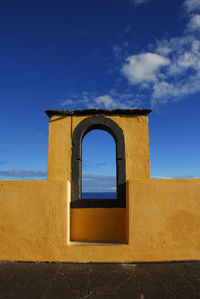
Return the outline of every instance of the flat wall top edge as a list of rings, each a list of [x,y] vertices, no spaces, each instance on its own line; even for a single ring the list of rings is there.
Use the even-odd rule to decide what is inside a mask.
[[[46,113],[48,117],[57,116],[74,116],[95,115],[138,115],[147,115],[153,110],[149,109],[116,109],[112,110],[102,109],[85,109],[81,110],[76,110],[72,111],[66,110],[46,110],[45,113]]]

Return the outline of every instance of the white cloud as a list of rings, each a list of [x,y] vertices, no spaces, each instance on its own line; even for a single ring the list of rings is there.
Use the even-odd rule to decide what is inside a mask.
[[[127,58],[121,69],[122,72],[131,84],[133,89],[137,85],[140,90],[140,95],[146,96],[146,89],[151,92],[151,105],[160,104],[164,104],[170,101],[176,101],[188,95],[191,95],[200,92],[200,42],[199,38],[200,26],[200,0],[186,0],[182,2],[187,12],[188,23],[182,35],[180,36],[158,40],[154,45],[150,44],[148,47],[149,51],[141,53],[135,54],[132,51],[132,55],[125,53]],[[131,3],[138,5],[148,1],[132,0]],[[125,57],[121,55],[122,59]]]
[[[83,174],[82,177],[83,182],[83,186],[82,187],[84,192],[96,192],[101,191],[107,192],[105,191],[110,191],[114,192],[116,189],[116,176],[112,175],[108,175],[90,174]]]
[[[170,101],[176,101],[188,95],[192,95],[200,91],[200,42],[197,36],[194,34],[189,34],[179,37],[157,41],[155,45],[150,45],[152,52],[141,53],[136,55],[132,55],[128,57],[128,63],[125,63],[122,67],[122,72],[133,86],[138,85],[140,88],[141,95],[143,93],[142,88],[152,88],[151,101],[151,105],[154,106],[157,104],[164,104]]]
[[[124,64],[122,68],[122,71],[124,74],[132,84],[138,84],[146,82],[152,82],[156,81],[161,67],[169,65],[170,61],[169,59],[165,57],[155,53],[146,52],[148,53],[144,53],[136,55],[129,56],[127,59],[128,63]]]
[[[119,43],[113,46],[113,53],[117,62],[123,61],[121,72],[123,76],[118,78],[115,82],[115,89],[102,93],[83,92],[78,94],[74,94],[68,93],[60,102],[60,106],[69,110],[78,109],[115,109],[120,108],[124,109],[133,108],[144,108],[144,99],[147,93],[146,89],[151,90],[151,105],[153,106],[158,103],[163,104],[169,101],[176,101],[182,97],[196,93],[200,91],[200,43],[199,39],[200,23],[200,0],[184,0],[183,5],[187,12],[188,22],[182,36],[158,40],[154,45],[150,44],[147,51],[137,54],[130,50],[133,44],[131,40],[127,41],[124,40],[133,28],[129,25],[124,28],[120,35],[123,39],[121,44]],[[122,85],[124,75],[130,83],[128,87],[128,91],[122,92],[116,92]],[[132,0],[128,1],[136,6],[149,2],[149,0]],[[140,94],[137,92],[136,85],[139,87]]]
[[[101,104],[107,109],[117,108],[115,107],[117,106],[115,100],[109,95],[102,95],[104,96],[100,96],[94,99],[94,101],[97,105],[101,105]]]
[[[193,52],[185,51],[178,59],[177,63],[180,68],[196,68],[197,65],[198,67],[199,62],[198,58]]]
[[[172,177],[158,176],[152,176],[151,179],[172,179]]]
[[[167,81],[163,81],[161,82],[157,82],[153,87],[152,102],[152,106],[153,106],[158,103],[162,103],[163,104],[167,102],[170,98],[172,99],[176,99],[192,93],[190,89],[191,88],[191,84],[171,83],[165,82]],[[193,89],[193,92],[195,92],[195,89]]]
[[[113,48],[113,52],[116,59],[117,59],[121,58],[122,54],[122,48],[118,45],[114,45]]]
[[[130,3],[135,5],[136,6],[140,6],[138,5],[144,4],[150,1],[148,0],[131,0]]]
[[[60,101],[60,106],[65,109],[69,110],[78,109],[115,109],[119,108],[123,109],[134,108],[142,108],[143,106],[142,99],[141,101],[141,96],[135,95],[131,92],[127,92],[125,91],[121,93],[114,89],[111,89],[108,93],[103,95],[95,93],[85,91],[79,94],[70,94]]]
[[[200,15],[198,14],[196,14],[192,16],[189,22],[187,28],[189,29],[187,30],[194,31],[199,31],[200,29]]]
[[[189,178],[193,178],[193,176],[189,175],[185,175],[187,176],[169,176],[171,177],[163,176],[152,176],[151,179],[180,179]]]
[[[200,0],[185,0],[183,4],[185,8],[186,8],[188,12],[191,12],[195,10],[199,10],[200,8]]]
[[[67,99],[60,102],[61,107],[62,106],[73,105],[73,100],[71,99]]]
[[[43,170],[21,170],[15,169],[17,170],[0,170],[0,176],[3,177],[21,178],[38,177],[46,177],[47,175],[47,171]]]
[[[158,53],[160,55],[164,56],[168,56],[171,52],[172,51],[169,47],[168,41],[166,40],[162,41],[161,44],[158,40],[157,44],[158,43],[156,50],[155,48],[156,53]]]
[[[151,103],[154,105],[157,103],[161,103],[163,104],[171,100],[176,100],[188,95],[196,93],[200,91],[200,41],[193,35],[189,35],[187,36],[178,38],[173,38],[168,41],[164,40],[164,45],[168,45],[171,50],[170,55],[171,62],[169,66],[163,71],[164,79],[154,82],[153,88],[152,99]],[[162,45],[162,42],[159,44]]]
[[[125,34],[129,33],[132,29],[132,25],[129,25],[125,27],[123,33]]]
[[[60,101],[59,105],[63,107],[64,108],[71,109],[74,107],[78,106],[77,110],[78,109],[80,109],[80,107],[85,108],[94,108],[89,106],[92,104],[90,102],[91,98],[95,96],[94,94],[90,94],[90,95],[85,91],[81,92],[83,93],[77,94],[73,93],[69,93],[69,95],[63,96],[65,97],[61,100]]]
[[[182,80],[179,82],[169,83],[166,81],[161,82],[157,82],[153,87],[152,99],[151,102],[152,106],[154,106],[159,103],[164,104],[171,100],[171,101],[175,101],[185,96],[194,94],[200,91],[200,83],[199,85],[200,79],[200,74],[199,74],[195,76],[189,76],[188,79]]]

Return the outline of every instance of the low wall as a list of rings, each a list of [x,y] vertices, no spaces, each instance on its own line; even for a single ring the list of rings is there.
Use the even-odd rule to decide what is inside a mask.
[[[131,216],[129,219],[129,238],[130,246],[133,247],[135,252],[141,249],[141,254],[137,255],[140,260],[173,260],[196,259],[200,259],[200,179],[175,179],[157,180],[152,179],[148,180],[138,180],[130,181],[128,189],[129,195],[129,212]]]
[[[67,200],[69,200],[69,191],[66,183],[54,181],[0,181],[0,260],[27,260],[81,262],[124,262],[147,261],[194,260],[200,260],[200,179],[154,180],[146,179],[127,181],[127,210],[129,215],[126,219],[129,230],[129,243],[117,245],[85,245],[69,243],[69,214],[67,210]]]
[[[59,251],[61,247],[67,245],[67,184],[61,182],[39,181],[2,181],[0,183],[0,259],[13,260],[48,260],[52,255],[55,250]]]

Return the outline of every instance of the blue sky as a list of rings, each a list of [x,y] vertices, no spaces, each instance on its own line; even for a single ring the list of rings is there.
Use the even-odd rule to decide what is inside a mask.
[[[63,109],[70,110],[90,108],[149,108],[153,110],[149,118],[151,177],[200,177],[200,143],[199,139],[200,123],[199,113],[200,107],[200,0],[176,0],[172,1],[156,0],[104,0],[34,1],[12,1],[8,0],[0,3],[0,100],[1,104],[0,115],[0,179],[46,179],[48,143],[48,119],[43,111],[47,109]],[[112,150],[97,162],[91,154],[85,157],[83,166],[85,181],[90,182],[98,190],[113,190],[115,171],[113,164],[109,166],[109,161],[113,154]],[[113,144],[104,135],[102,144]],[[92,144],[88,141],[86,145],[86,153]]]

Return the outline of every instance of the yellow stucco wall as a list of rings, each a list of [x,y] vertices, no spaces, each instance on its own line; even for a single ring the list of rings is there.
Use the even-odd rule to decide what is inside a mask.
[[[75,208],[71,210],[71,221],[70,240],[89,241],[117,241],[121,242],[126,241],[125,226],[125,214],[126,208],[83,208],[79,209]]]
[[[129,207],[127,220],[129,228],[129,243],[121,245],[85,245],[69,243],[69,228],[67,207],[69,202],[67,183],[55,181],[0,181],[0,260],[28,260],[82,262],[122,262],[145,261],[194,260],[200,260],[200,179],[155,180],[149,179],[135,179],[127,183],[127,199]]]
[[[71,141],[72,135],[72,130],[71,126],[72,118],[70,117],[63,117],[57,116],[59,117],[52,117],[49,123],[49,130],[48,153],[48,169],[47,176],[48,180],[53,180],[62,181],[66,182],[67,180],[71,181],[71,159],[72,139]]]
[[[127,239],[127,230],[125,220],[125,215],[126,211],[123,209],[99,209],[71,209],[71,240],[113,240],[118,241]],[[125,139],[126,179],[143,178],[150,178],[150,172],[149,146],[148,125],[148,116],[115,116],[109,116],[109,118],[116,122],[123,131]],[[48,164],[48,180],[71,181],[71,166],[72,144],[72,135],[77,125],[88,116],[70,116],[64,117],[58,116],[54,116],[50,118],[49,127],[49,141]],[[101,222],[93,221],[98,218],[100,217],[104,220]],[[111,221],[112,225],[109,224]]]
[[[0,183],[0,259],[13,260],[46,260],[52,255],[56,248],[58,253],[61,247],[67,245],[67,184],[62,182],[34,181],[10,181],[2,180]]]
[[[145,254],[148,260],[173,260],[196,259],[200,259],[200,179],[180,179],[158,180],[151,179],[149,180],[137,180],[129,182],[129,212],[131,216],[129,219],[130,239],[129,238],[130,245],[137,252],[141,249],[141,255]]]
[[[200,179],[154,180],[150,179],[149,147],[148,130],[148,116],[108,116],[122,128],[125,138],[126,176],[126,208],[100,208],[70,209],[71,192],[70,194],[72,137],[73,132],[78,123],[88,116],[71,116],[65,117],[55,116],[50,119],[49,128],[48,181],[0,181],[0,260],[27,260],[81,262],[122,262],[145,261],[200,260]],[[69,240],[84,240],[124,241],[128,244],[88,244]]]
[[[131,180],[135,178],[150,178],[150,168],[149,147],[148,124],[148,116],[109,116],[109,118],[116,122],[122,129],[124,134],[125,140],[126,175],[126,180]],[[49,139],[48,162],[48,180],[71,181],[71,156],[72,144],[71,140],[73,132],[78,123],[89,116],[70,116],[64,117],[58,116],[54,116],[50,118],[49,127]]]

